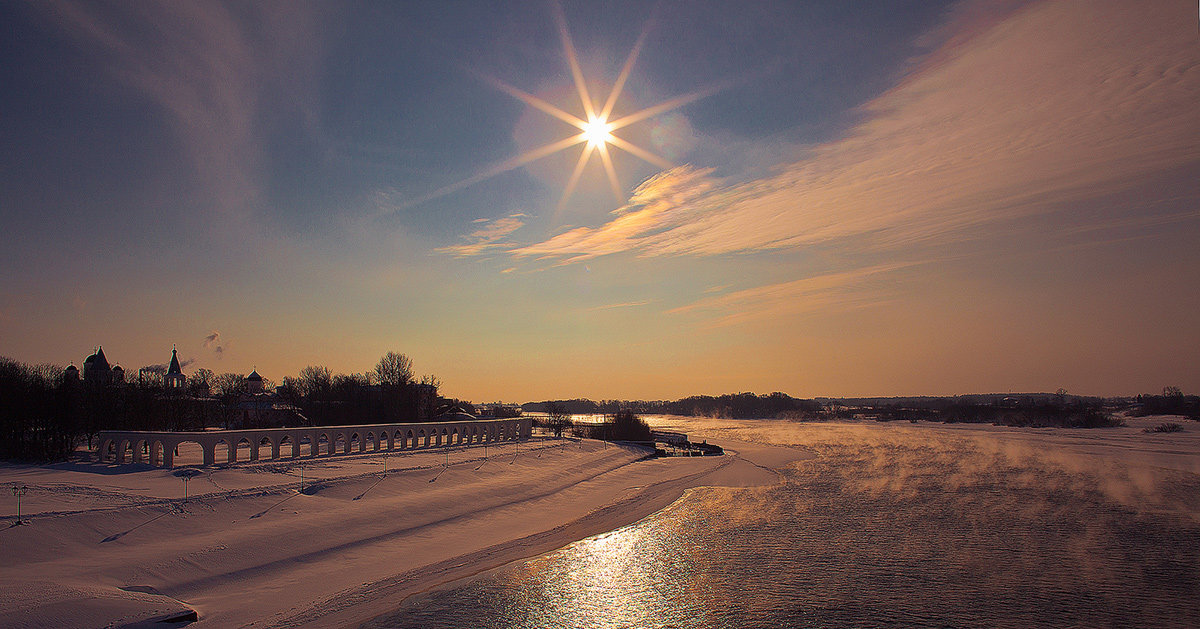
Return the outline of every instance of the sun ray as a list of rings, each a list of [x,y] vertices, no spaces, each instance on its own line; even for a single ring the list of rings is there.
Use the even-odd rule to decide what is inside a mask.
[[[589,158],[593,148],[589,143],[582,150],[578,161],[569,179],[558,204],[555,210],[561,210],[565,205],[567,200],[577,184],[582,174],[584,168]]]
[[[587,122],[552,105],[543,100],[491,77],[482,76],[483,79],[498,89],[523,102],[582,130],[586,129]]]
[[[468,178],[443,187],[416,199],[399,205],[400,209],[424,203],[436,199],[497,175],[507,172],[548,156],[575,145],[586,142],[586,134],[580,133],[546,145],[525,152],[515,157],[509,159]]]
[[[661,157],[649,152],[623,140],[616,136],[610,134],[608,142],[621,149],[648,162],[665,169],[673,168],[674,164]]]
[[[597,149],[600,154],[603,165],[608,176],[609,182],[617,202],[620,203],[624,201],[620,185],[616,175],[612,160],[607,147],[607,143],[601,143],[597,145]]]
[[[647,36],[649,29],[644,28],[621,70],[610,94],[601,112],[598,117],[603,120],[607,120],[620,95]]]
[[[554,14],[563,44],[566,57],[584,109],[586,119],[590,121],[596,118],[595,112],[579,62],[561,6],[554,3]]]
[[[613,121],[609,121],[610,129],[616,130],[640,121],[666,112],[711,95],[723,89],[725,85],[715,85],[705,89],[696,91],[673,98],[658,104],[633,113]]]
[[[663,169],[670,169],[675,165],[665,159],[613,134],[617,130],[688,104],[730,87],[731,80],[678,96],[613,120],[609,118],[622,94],[650,31],[652,19],[648,19],[620,71],[601,109],[597,112],[587,86],[562,8],[556,3],[552,3],[554,17],[574,84],[585,116],[579,117],[540,98],[490,76],[474,73],[480,78],[497,89],[522,102],[580,130],[566,138],[524,152],[467,178],[400,205],[397,210],[433,200],[579,144],[584,144],[558,204],[560,210],[577,187],[593,150],[598,152],[610,186],[619,203],[624,200],[612,153],[609,149],[610,144],[641,160]]]

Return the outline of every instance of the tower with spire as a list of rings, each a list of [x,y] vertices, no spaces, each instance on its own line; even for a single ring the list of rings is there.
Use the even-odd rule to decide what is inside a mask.
[[[110,366],[104,354],[102,347],[98,346],[97,351],[85,359],[83,371],[83,379],[86,384],[93,386],[106,386],[111,384],[113,374]]]
[[[166,389],[170,391],[177,391],[182,392],[186,384],[186,376],[182,373],[179,361],[178,361],[176,348],[173,344],[172,357],[166,374],[164,377],[164,384]]]

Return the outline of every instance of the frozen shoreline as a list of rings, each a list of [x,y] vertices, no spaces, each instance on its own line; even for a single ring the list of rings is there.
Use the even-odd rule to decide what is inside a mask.
[[[492,451],[486,461],[482,446],[453,450],[448,468],[441,450],[389,456],[389,473],[382,475],[382,455],[361,455],[304,461],[309,490],[298,494],[298,465],[276,462],[213,470],[191,481],[192,501],[180,505],[181,481],[166,470],[141,468],[133,471],[92,464],[40,466],[0,465],[0,483],[30,486],[21,508],[30,525],[0,529],[0,539],[11,552],[0,572],[0,613],[16,627],[124,626],[195,608],[201,614],[196,626],[347,626],[393,610],[409,595],[562,547],[577,540],[630,524],[674,502],[687,488],[704,485],[751,485],[775,483],[773,468],[806,455],[798,450],[741,443],[726,457],[643,460],[644,451],[589,441],[545,440]],[[10,499],[0,509],[0,518],[12,522],[16,506]]]

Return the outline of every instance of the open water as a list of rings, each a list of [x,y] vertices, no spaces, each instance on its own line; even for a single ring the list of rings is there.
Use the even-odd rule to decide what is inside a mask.
[[[632,525],[410,600],[400,609],[367,625],[396,628],[672,627],[1200,627],[1200,526],[1195,519],[1200,483],[1195,474],[1159,468],[1148,481],[1124,468],[1048,448],[1012,448],[983,435],[948,435],[936,428],[887,430],[815,425],[768,437],[777,443],[795,443],[818,455],[783,469],[780,485],[748,489],[697,488],[666,509]]]

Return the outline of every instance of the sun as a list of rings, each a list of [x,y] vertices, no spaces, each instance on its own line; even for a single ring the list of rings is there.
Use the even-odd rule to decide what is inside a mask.
[[[611,137],[610,132],[611,126],[605,119],[597,117],[592,117],[583,127],[582,131],[588,143],[588,147],[597,147],[600,145],[608,143]]]
[[[622,128],[667,112],[722,90],[726,86],[719,84],[685,94],[615,119],[611,116],[649,31],[644,28],[623,66],[603,106],[597,109],[591,98],[561,7],[555,6],[555,17],[566,57],[583,110],[583,117],[575,115],[491,76],[479,75],[481,79],[520,101],[578,129],[560,140],[526,151],[464,179],[409,202],[405,206],[417,205],[443,196],[581,144],[582,149],[575,167],[563,190],[558,206],[561,210],[572,193],[593,153],[598,153],[617,203],[624,202],[626,198],[616,174],[610,146],[664,169],[672,168],[675,164],[614,134]]]

